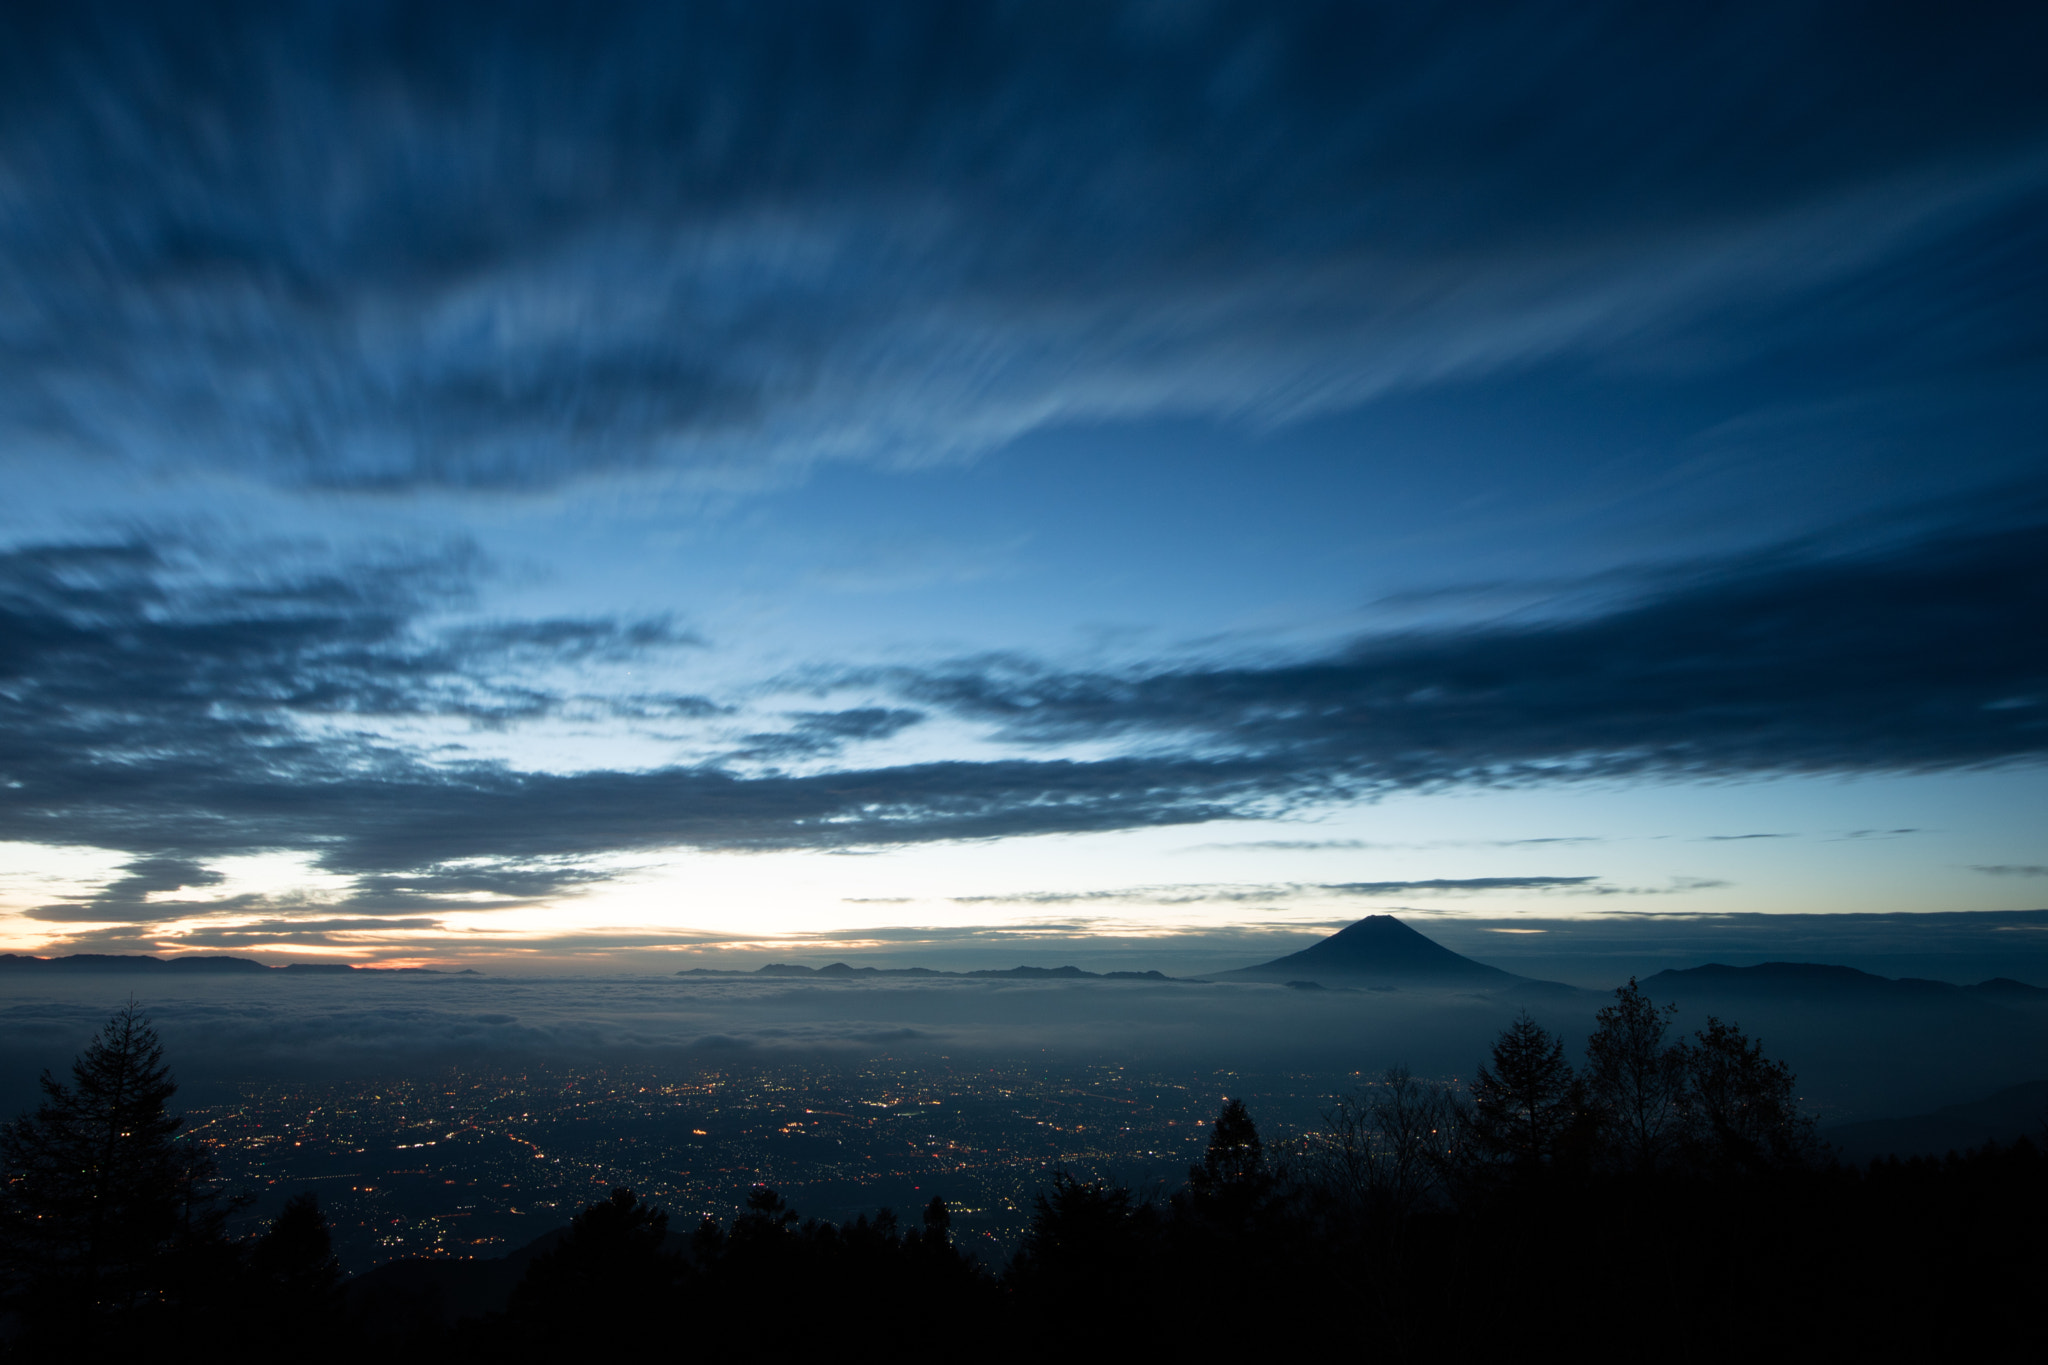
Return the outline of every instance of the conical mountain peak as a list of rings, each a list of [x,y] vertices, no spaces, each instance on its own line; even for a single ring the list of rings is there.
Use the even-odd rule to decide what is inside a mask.
[[[1506,985],[1521,980],[1512,974],[1471,960],[1442,946],[1392,915],[1372,915],[1364,918],[1304,950],[1272,961],[1221,975],[1223,979],[1281,980],[1321,980],[1398,983],[1403,981]]]

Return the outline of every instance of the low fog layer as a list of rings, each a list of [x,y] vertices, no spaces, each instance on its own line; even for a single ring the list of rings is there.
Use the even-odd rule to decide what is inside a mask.
[[[35,1073],[63,1065],[132,991],[156,1020],[190,1104],[222,1096],[235,1081],[393,1077],[453,1067],[543,1062],[729,1069],[808,1056],[991,1059],[1065,1065],[1108,1059],[1141,1069],[1326,1075],[1332,1092],[1348,1087],[1350,1074],[1402,1063],[1425,1075],[1468,1077],[1490,1041],[1524,1004],[1577,1053],[1604,995],[1564,991],[1524,996],[1429,990],[1291,990],[1283,986],[1125,982],[681,980],[655,976],[559,979],[430,976],[178,981],[90,977],[13,981],[0,1021],[0,1107],[12,1114],[32,1102]],[[1803,1099],[1827,1123],[1925,1111],[2038,1077],[2048,1054],[2048,1008],[2023,1002],[1857,1003],[1703,997],[1681,1001],[1680,1027],[1696,1028],[1708,1012],[1737,1020],[1798,1071]]]

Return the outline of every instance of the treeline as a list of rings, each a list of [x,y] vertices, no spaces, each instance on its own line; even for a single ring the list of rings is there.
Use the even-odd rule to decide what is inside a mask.
[[[0,1133],[8,1182],[0,1244],[10,1356],[45,1360],[177,1347],[222,1358],[553,1359],[592,1350],[772,1357],[896,1349],[1035,1359],[1052,1352],[1341,1349],[1392,1360],[1514,1350],[1548,1355],[1647,1348],[1682,1359],[1754,1353],[1985,1353],[2036,1333],[2048,1245],[2048,1161],[2031,1141],[1938,1159],[1845,1166],[1831,1159],[1796,1104],[1793,1075],[1734,1025],[1716,1020],[1686,1039],[1632,981],[1600,1015],[1580,1066],[1526,1014],[1505,1030],[1464,1092],[1393,1071],[1333,1105],[1321,1130],[1280,1151],[1267,1146],[1241,1101],[1224,1103],[1203,1158],[1180,1188],[1160,1198],[1060,1173],[1038,1196],[1023,1242],[1005,1267],[985,1267],[955,1243],[942,1198],[906,1227],[887,1211],[843,1226],[800,1217],[772,1189],[756,1188],[739,1218],[682,1229],[627,1189],[582,1211],[555,1245],[533,1259],[501,1310],[449,1324],[430,1299],[344,1283],[316,1203],[301,1195],[261,1236],[233,1241],[204,1151],[179,1142],[156,1037],[132,1009],[119,1014],[79,1060],[70,1086],[45,1077],[43,1106]]]

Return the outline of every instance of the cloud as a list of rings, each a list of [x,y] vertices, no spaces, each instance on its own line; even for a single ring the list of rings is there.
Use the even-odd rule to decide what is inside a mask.
[[[1310,851],[1351,851],[1461,847],[1515,847],[1595,843],[1607,841],[1599,836],[1553,836],[1500,840],[1451,840],[1422,843],[1394,843],[1353,839],[1313,840],[1260,840],[1223,842],[1189,846],[1181,852],[1197,852],[1239,850],[1295,852]]]
[[[2021,865],[1973,865],[1971,870],[1988,875],[2006,877],[2048,877],[2048,865],[2025,864]]]
[[[32,919],[49,922],[91,922],[134,921],[176,918],[191,912],[186,903],[170,901],[151,903],[148,898],[154,894],[222,884],[225,878],[218,872],[178,857],[139,858],[122,866],[127,875],[109,882],[93,896],[74,898],[58,904],[41,906],[27,912]]]
[[[1594,876],[1495,876],[1339,883],[1286,883],[1255,885],[1204,885],[1188,884],[1079,891],[1050,891],[952,897],[953,904],[1045,904],[1100,903],[1173,904],[1212,902],[1238,903],[1292,899],[1304,896],[1351,896],[1378,897],[1418,891],[1457,895],[1507,891],[1607,891]]]
[[[323,905],[321,909],[383,914],[417,911],[499,910],[552,902],[615,878],[618,872],[563,863],[490,859],[462,864],[436,863],[402,873],[368,873],[356,877],[350,893],[341,900]]]
[[[202,924],[179,933],[176,941],[181,949],[201,948],[241,950],[288,945],[298,947],[345,947],[357,950],[393,932],[444,930],[441,920],[430,918],[349,917],[321,919],[276,919],[230,924]]]
[[[1324,889],[1343,894],[1379,896],[1418,891],[1433,891],[1457,893],[1522,890],[1581,889],[1598,880],[1588,876],[1525,876],[1511,877],[1445,878],[1401,881],[1377,881],[1334,884]]]
[[[397,715],[506,726],[571,713],[581,695],[538,684],[534,658],[691,647],[692,636],[662,621],[554,621],[477,631],[436,626],[475,571],[456,556],[234,576],[196,556],[142,543],[25,547],[0,554],[0,838],[123,849],[137,859],[101,899],[45,912],[70,920],[122,906],[137,919],[174,909],[144,897],[198,884],[209,859],[292,849],[357,880],[355,910],[396,915],[543,901],[610,877],[617,855],[675,847],[841,849],[1257,818],[1397,790],[1627,778],[1934,771],[2036,759],[2048,748],[2047,524],[2035,519],[1832,555],[1813,545],[1658,576],[1640,598],[1568,619],[1365,637],[1306,658],[1078,672],[1015,656],[920,668],[837,671],[848,683],[910,703],[788,713],[785,734],[756,734],[754,748],[813,760],[805,772],[742,772],[718,763],[554,773],[436,755],[348,722]],[[932,714],[980,727],[1008,750],[986,758],[861,767],[832,762],[841,745],[890,736]],[[677,709],[715,719],[731,709],[709,698]]]
[[[1331,840],[1256,840],[1213,843],[1189,846],[1181,852],[1200,852],[1234,850],[1281,851],[1357,851],[1381,849],[1394,846],[1374,841],[1355,839],[1335,839]]]
[[[542,487],[589,474],[679,468],[730,484],[832,457],[918,462],[969,454],[1049,424],[1169,413],[1279,422],[1462,375],[1550,362],[1706,371],[1800,349],[1826,356],[1881,332],[1902,347],[1960,344],[1943,322],[1967,305],[1980,352],[2015,353],[2042,306],[2034,274],[2015,269],[1996,293],[1956,289],[1944,268],[1996,224],[2026,260],[2045,109],[2028,55],[2044,36],[2026,7],[1876,16],[1854,7],[1749,5],[1714,13],[1535,3],[1437,11],[1338,4],[1272,7],[1055,4],[964,11],[949,4],[487,9],[374,2],[187,12],[146,4],[43,9],[1,55],[0,445],[33,455],[89,453],[149,465],[223,464],[289,484],[353,489]]]
[[[935,710],[990,724],[1017,743],[1154,745],[1242,764],[1268,763],[1359,791],[1471,783],[1524,783],[1651,774],[1714,777],[1775,773],[1936,771],[2034,757],[2048,750],[2048,639],[2034,625],[2048,616],[2048,522],[2032,519],[1846,554],[1784,552],[1697,568],[1689,580],[1606,610],[1560,621],[1368,637],[1326,654],[1271,663],[1201,664],[1117,673],[1064,671],[1010,656],[897,675],[902,693]]]
[[[0,828],[10,837],[92,843],[154,857],[191,860],[277,848],[316,850],[327,868],[375,877],[362,890],[394,911],[416,909],[465,879],[471,891],[490,891],[466,863],[492,864],[530,889],[536,876],[560,888],[586,875],[542,866],[547,860],[682,844],[719,847],[828,846],[1207,820],[1277,786],[1269,773],[1223,761],[961,762],[750,780],[716,767],[544,774],[481,763],[444,763],[360,729],[313,729],[315,722],[413,715],[501,726],[564,714],[579,698],[531,682],[531,658],[512,669],[504,656],[556,649],[569,664],[601,651],[668,649],[692,641],[663,622],[593,620],[436,631],[432,614],[464,601],[470,566],[435,558],[236,577],[194,556],[139,542],[18,548],[0,554]],[[898,732],[922,717],[908,708],[795,713],[789,743],[813,755]],[[669,709],[714,716],[724,709],[708,699]]]
[[[238,574],[222,563],[233,556],[191,545],[138,539],[92,544],[26,545],[0,551],[0,671],[10,684],[0,715],[18,743],[43,726],[85,752],[293,743],[290,717],[441,716],[487,725],[529,720],[566,710],[579,700],[518,679],[538,664],[569,665],[694,645],[697,638],[662,618],[630,620],[603,618],[434,626],[431,617],[467,606],[480,564],[467,550],[317,564],[295,564],[286,547],[245,547],[268,571]],[[668,698],[664,711],[704,710],[691,699]]]
[[[572,618],[487,623],[450,630],[444,637],[450,649],[465,658],[555,664],[593,659],[628,660],[653,649],[705,645],[703,639],[693,632],[676,629],[665,616],[624,622],[604,619]]]
[[[889,738],[926,719],[921,711],[897,708],[865,707],[833,712],[798,712],[787,715],[792,724],[787,730],[747,735],[747,746],[727,755],[728,759],[739,761],[829,757],[838,755],[849,742],[871,741]]]

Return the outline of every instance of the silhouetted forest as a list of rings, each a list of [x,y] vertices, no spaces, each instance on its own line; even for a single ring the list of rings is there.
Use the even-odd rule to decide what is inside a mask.
[[[1332,1105],[1319,1132],[1275,1151],[1239,1100],[1222,1104],[1204,1157],[1177,1190],[1150,1195],[1059,1173],[1038,1195],[1028,1232],[1007,1266],[986,1267],[954,1244],[946,1201],[935,1197],[908,1226],[887,1210],[842,1226],[802,1217],[771,1189],[755,1187],[741,1216],[684,1230],[627,1189],[580,1212],[487,1308],[464,1317],[429,1286],[381,1273],[345,1282],[313,1196],[295,1197],[261,1235],[235,1240],[225,1230],[231,1209],[201,1145],[179,1140],[173,1086],[154,1032],[133,1006],[112,1018],[63,1082],[45,1074],[41,1105],[0,1132],[7,1182],[0,1236],[5,1354],[23,1360],[198,1352],[220,1359],[552,1359],[627,1348],[667,1357],[717,1352],[773,1357],[863,1349],[950,1350],[1003,1360],[1102,1349],[1344,1349],[1383,1359],[1647,1349],[1684,1359],[1739,1353],[1965,1353],[2032,1339],[2047,1258],[2048,1162],[2034,1142],[1858,1168],[1833,1161],[1794,1102],[1794,1077],[1735,1025],[1715,1019],[1686,1039],[1631,980],[1602,1013],[1579,1065],[1528,1015],[1512,1022],[1463,1092],[1393,1071]]]

